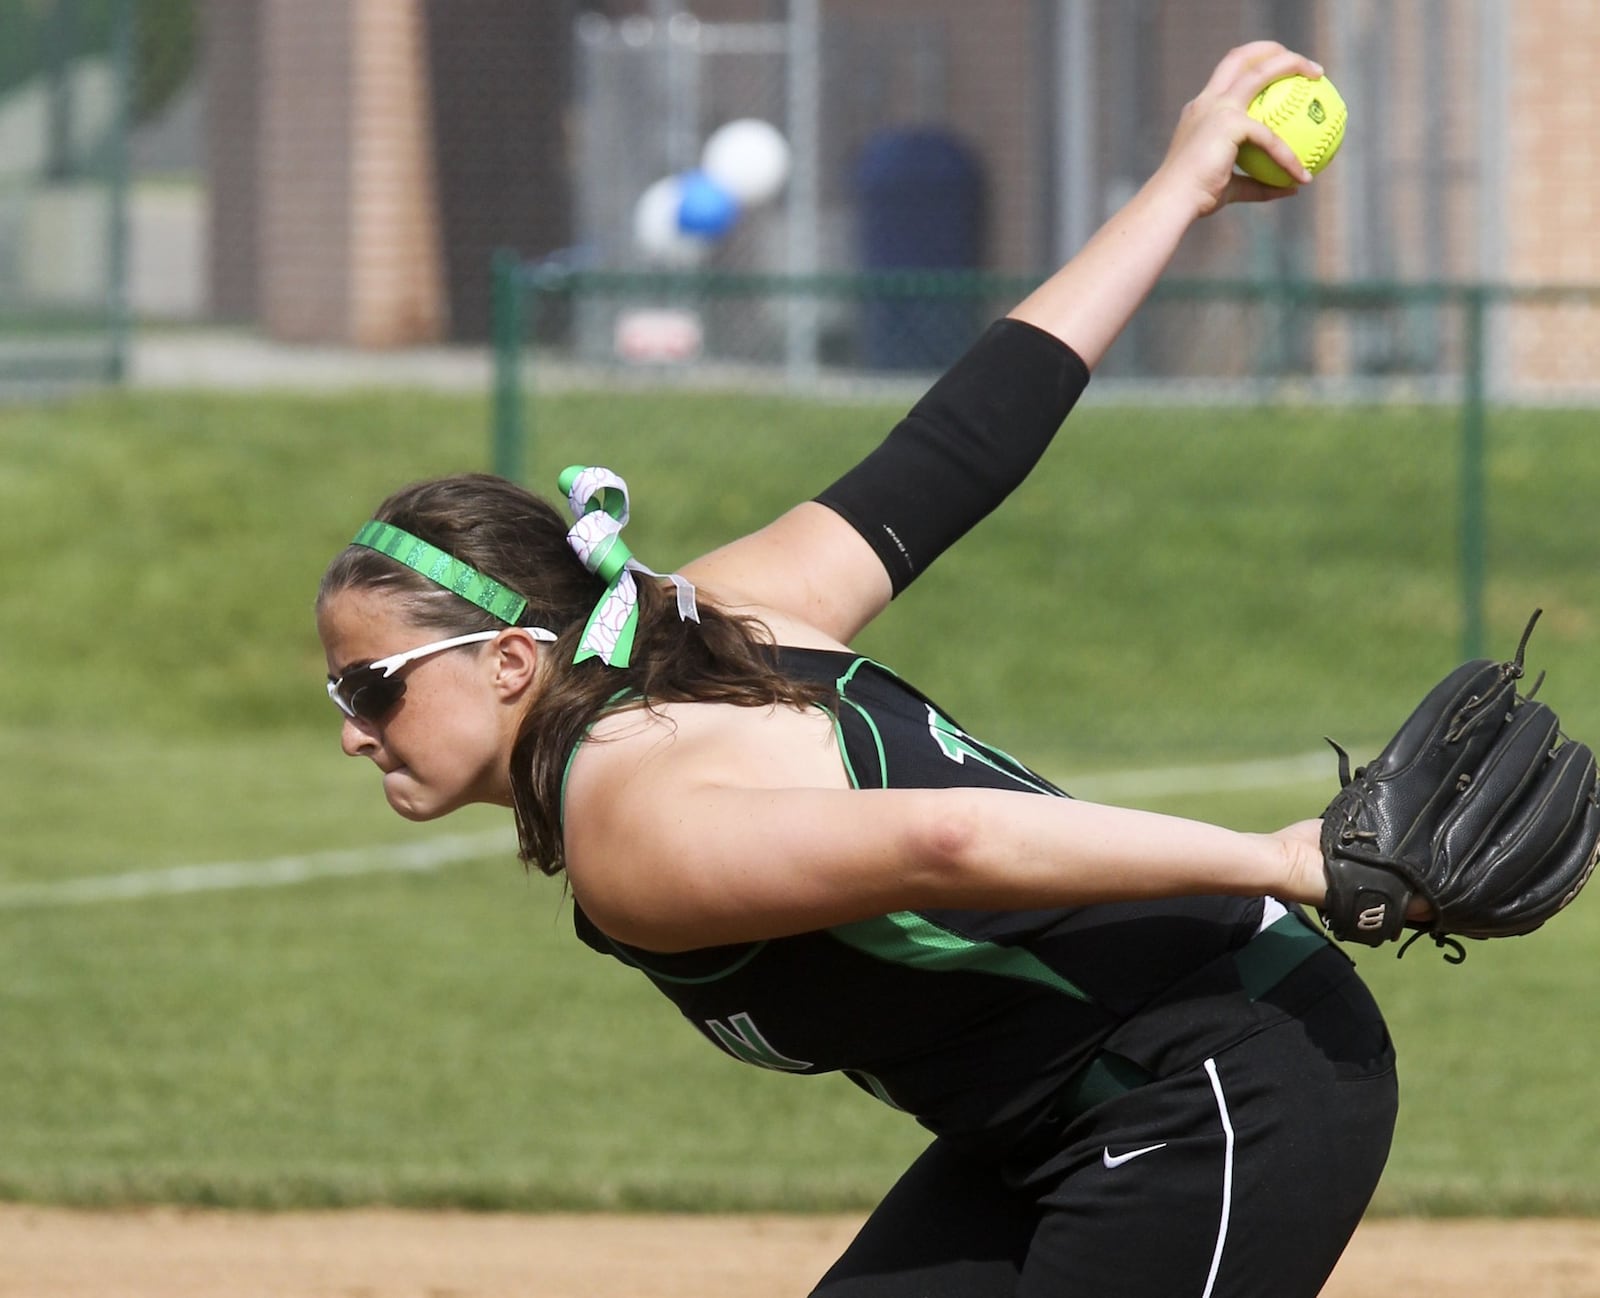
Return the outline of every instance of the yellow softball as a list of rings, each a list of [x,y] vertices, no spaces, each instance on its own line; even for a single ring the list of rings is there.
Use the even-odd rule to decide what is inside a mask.
[[[1331,82],[1325,78],[1314,80],[1295,74],[1270,83],[1252,101],[1247,110],[1250,116],[1268,126],[1289,144],[1309,172],[1316,174],[1331,161],[1342,143],[1348,112],[1345,102]],[[1237,160],[1240,170],[1272,186],[1285,187],[1295,184],[1294,178],[1257,146],[1246,141],[1239,149]]]

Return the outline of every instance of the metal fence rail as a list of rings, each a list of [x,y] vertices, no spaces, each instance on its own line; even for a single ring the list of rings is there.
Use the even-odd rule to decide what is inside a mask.
[[[1105,361],[1091,390],[1096,403],[1133,412],[1156,403],[1216,412],[1203,418],[1225,421],[1228,408],[1326,409],[1331,417],[1359,421],[1364,410],[1454,425],[1455,466],[1433,466],[1436,479],[1453,472],[1463,648],[1470,656],[1483,650],[1487,556],[1486,458],[1495,417],[1519,408],[1600,406],[1600,377],[1593,360],[1600,337],[1600,286],[1520,286],[1471,283],[1172,280],[1164,281]],[[495,376],[490,456],[498,473],[521,479],[536,431],[541,388],[720,388],[838,399],[910,401],[983,325],[1025,294],[1037,277],[912,272],[796,278],[756,274],[591,271],[557,264],[526,264],[506,255],[495,263]],[[797,357],[787,332],[796,316],[828,322],[817,347]]]

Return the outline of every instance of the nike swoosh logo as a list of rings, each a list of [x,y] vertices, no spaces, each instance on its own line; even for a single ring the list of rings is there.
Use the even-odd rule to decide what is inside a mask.
[[[1166,1141],[1117,1155],[1112,1155],[1108,1147],[1103,1152],[1103,1163],[1106,1169],[1114,1169],[1132,1160],[1144,1155],[1166,1147]]]

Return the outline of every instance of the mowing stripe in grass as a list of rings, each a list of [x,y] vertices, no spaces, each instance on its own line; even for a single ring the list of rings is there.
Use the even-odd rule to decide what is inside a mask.
[[[252,862],[227,862],[120,873],[14,886],[0,890],[0,909],[21,909],[135,900],[152,897],[253,888],[284,887],[322,879],[388,872],[426,872],[515,850],[515,836],[508,831],[433,837],[417,843],[388,845],[275,858]]]
[[[509,831],[435,837],[419,842],[279,857],[255,862],[225,862],[73,878],[0,888],[0,910],[76,905],[238,889],[292,886],[321,879],[389,872],[425,872],[514,850],[515,838]],[[1327,775],[1329,759],[1325,753],[1311,753],[1299,757],[1125,771],[1073,778],[1065,784],[1077,796],[1101,800],[1142,798],[1287,786]]]
[[[1227,763],[1199,764],[1085,775],[1062,780],[1062,786],[1076,797],[1097,800],[1138,799],[1284,787],[1329,777],[1335,768],[1331,752],[1324,750],[1289,758],[1252,760]]]

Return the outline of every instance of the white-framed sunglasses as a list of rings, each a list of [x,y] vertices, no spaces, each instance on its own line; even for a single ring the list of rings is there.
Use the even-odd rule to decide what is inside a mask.
[[[405,681],[397,675],[401,668],[420,659],[464,645],[488,641],[504,633],[503,628],[457,636],[418,647],[352,669],[337,679],[330,677],[326,686],[329,697],[344,715],[353,719],[377,721],[390,711],[405,693]],[[544,628],[527,626],[519,628],[538,641],[549,643],[557,639],[556,634]]]

